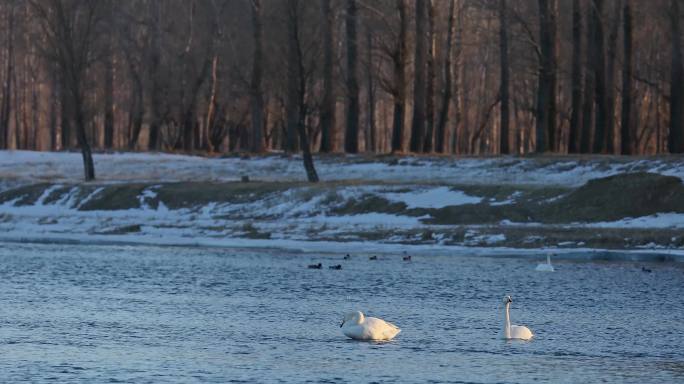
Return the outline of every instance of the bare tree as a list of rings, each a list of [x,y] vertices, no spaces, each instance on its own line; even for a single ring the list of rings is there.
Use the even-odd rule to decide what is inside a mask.
[[[669,149],[670,153],[680,153],[684,152],[683,112],[684,84],[684,72],[682,66],[681,37],[680,18],[680,0],[671,0],[670,13],[670,24],[672,45],[671,62],[670,97],[670,120]]]
[[[32,8],[40,21],[42,30],[46,40],[45,53],[56,62],[59,68],[67,96],[73,109],[73,120],[75,124],[77,140],[82,152],[84,167],[85,181],[95,180],[95,171],[89,142],[86,133],[86,85],[85,78],[87,70],[91,67],[96,41],[101,32],[97,30],[102,18],[102,3],[84,0],[52,0],[43,2],[31,1]]]
[[[631,0],[624,0],[623,11],[623,55],[622,78],[622,93],[621,116],[621,154],[626,155],[632,154],[633,150],[633,134],[632,121],[631,117],[633,108],[632,91],[633,63],[632,47],[633,31],[632,23]]]
[[[672,33],[681,21],[681,1],[576,0],[561,2],[554,0],[340,0],[296,1],[298,48],[289,50],[287,23],[291,1],[233,0],[98,1],[96,6],[81,0],[8,0],[0,4],[0,27],[3,43],[0,58],[0,148],[67,149],[77,146],[79,102],[88,144],[110,148],[140,148],[140,141],[148,150],[257,151],[282,147],[293,153],[301,148],[300,125],[309,143],[328,153],[338,146],[336,140],[355,141],[356,150],[401,152],[410,140],[412,150],[475,154],[543,152],[580,152],[612,153],[615,145],[624,144],[634,153],[661,153],[665,147],[684,146],[681,85],[681,31]],[[51,11],[58,3],[63,9],[97,7],[103,19],[88,57],[89,65],[81,75],[83,98],[72,98],[72,84],[54,55],[39,56],[52,50],[34,5]],[[87,12],[78,11],[75,37],[79,40]],[[632,21],[628,34],[625,11],[645,22]],[[344,96],[345,111],[337,110],[336,94]],[[347,128],[356,120],[356,133],[346,134]],[[345,135],[334,133],[343,120]],[[348,40],[347,33],[362,34]]]
[[[413,115],[411,128],[410,149],[413,152],[422,152],[425,132],[426,106],[426,93],[427,89],[426,78],[427,51],[426,40],[426,26],[427,22],[426,7],[426,2],[422,0],[415,0],[416,13],[415,20],[416,24],[415,43],[415,56],[414,65],[415,69],[414,80]]]
[[[107,149],[112,149],[114,145],[114,62],[114,57],[113,48],[114,43],[113,8],[113,3],[107,0],[102,1],[106,17],[104,25],[105,27],[105,32],[107,36],[104,43],[104,48],[105,52],[103,56],[104,72],[104,99],[103,97],[104,105],[104,147]]]
[[[510,76],[510,66],[508,52],[509,51],[508,44],[509,37],[508,35],[509,27],[506,0],[499,0],[499,18],[500,26],[499,30],[500,60],[501,79],[500,80],[500,96],[501,100],[500,109],[500,145],[499,149],[501,154],[509,154],[509,136],[510,114],[509,104],[510,104],[509,86]]]
[[[204,52],[200,52],[195,33],[195,29],[206,23],[198,22],[195,16],[199,4],[202,11],[210,13],[214,11],[208,2],[197,3],[193,0],[189,4],[189,30],[186,44],[179,58],[181,65],[180,112],[179,116],[182,126],[182,133],[180,137],[183,149],[189,151],[200,147],[201,141],[197,119],[197,112],[200,93],[212,67],[212,59],[216,41],[215,36],[218,30],[218,21],[209,23],[207,46]],[[180,143],[176,143],[175,147],[180,147]]]
[[[287,0],[288,19],[287,26],[288,45],[287,54],[287,83],[286,106],[286,117],[287,121],[286,136],[286,151],[294,153],[297,149],[297,139],[300,110],[301,107],[300,102],[300,79],[303,75],[300,71],[299,60],[300,62],[298,41],[299,19],[298,14],[299,0]]]
[[[393,118],[392,141],[391,149],[393,153],[403,151],[404,122],[404,118],[406,111],[406,57],[407,51],[408,17],[407,13],[406,0],[396,0],[396,6],[399,16],[399,27],[398,36],[394,50],[391,55],[393,63],[394,75],[394,82],[393,97],[394,103]]]
[[[556,0],[539,0],[540,33],[541,59],[537,97],[536,147],[535,151],[539,153],[555,149],[556,115],[556,15]]]
[[[464,119],[465,91],[463,85],[463,81],[466,67],[462,59],[463,54],[464,14],[462,3],[460,0],[457,0],[457,28],[454,39],[454,75],[453,96],[455,100],[454,105],[454,113],[455,117],[451,135],[450,148],[450,153],[456,153],[462,140],[459,141],[459,136],[461,133]]]
[[[454,18],[455,20],[454,11],[456,0],[449,0],[449,6],[447,27],[446,50],[445,48],[443,71],[444,82],[441,93],[442,97],[436,130],[435,145],[436,152],[441,153],[445,152],[446,131],[446,127],[452,95],[452,82],[453,74],[452,61]]]
[[[335,104],[333,76],[334,44],[333,32],[334,28],[334,17],[331,6],[331,0],[321,0],[323,40],[324,61],[323,68],[323,99],[321,109],[321,139],[320,152],[331,152],[333,149],[333,141],[335,125]]]
[[[252,152],[263,152],[264,148],[263,134],[264,124],[264,120],[263,116],[264,110],[264,104],[262,86],[262,68],[263,62],[262,44],[261,0],[251,0],[252,10],[252,21],[254,45],[252,64],[251,91],[251,104],[252,144],[251,148]]]
[[[376,110],[375,106],[376,100],[375,94],[376,88],[374,79],[373,66],[374,60],[373,56],[372,27],[367,22],[366,29],[366,61],[365,65],[366,69],[366,81],[367,85],[366,89],[367,99],[367,114],[366,135],[365,139],[366,145],[366,152],[374,152],[377,147],[375,116]]]
[[[592,0],[591,13],[591,20],[593,35],[593,42],[590,54],[595,83],[595,100],[596,106],[593,153],[600,153],[606,151],[606,131],[608,122],[606,79],[605,50],[603,27],[603,0]]]
[[[613,154],[615,150],[614,146],[615,138],[615,123],[616,83],[615,67],[616,69],[618,43],[617,42],[620,24],[621,4],[622,0],[614,0],[613,4],[614,6],[611,12],[613,16],[608,37],[607,52],[606,75],[606,114],[605,151],[610,154]]]
[[[310,148],[310,144],[306,127],[306,107],[304,102],[306,91],[306,79],[304,67],[299,22],[300,24],[300,5],[299,0],[288,0],[287,6],[288,10],[287,28],[288,30],[288,104],[290,104],[288,114],[288,119],[292,118],[289,113],[295,112],[294,121],[288,121],[288,124],[293,124],[299,139],[299,144],[303,153],[303,163],[307,176],[308,182],[318,182],[319,178],[315,169]],[[291,96],[294,100],[289,100]]]
[[[435,0],[429,0],[428,9],[428,41],[429,45],[427,61],[427,70],[426,111],[426,119],[427,125],[423,147],[423,151],[428,153],[433,151],[434,133],[435,124],[434,119],[435,110],[434,99],[436,75],[435,76],[436,66],[436,51],[435,14]]]
[[[147,74],[149,78],[149,127],[148,150],[158,150],[160,147],[160,127],[162,118],[161,113],[161,97],[160,74],[162,34],[162,22],[161,7],[163,2],[159,1],[149,1],[148,20],[147,22],[150,27],[149,62]]]
[[[578,153],[580,148],[579,138],[582,132],[582,103],[583,93],[582,82],[583,78],[582,59],[582,21],[580,0],[573,0],[572,7],[572,78],[571,82],[572,89],[571,114],[570,129],[568,141],[568,153]]]
[[[582,113],[582,120],[581,125],[582,129],[580,137],[580,153],[590,153],[592,150],[593,126],[595,110],[594,106],[596,90],[596,74],[593,68],[593,57],[597,50],[597,31],[596,18],[592,16],[595,11],[593,9],[594,6],[592,2],[589,6],[591,10],[589,12],[590,16],[587,20],[587,35],[586,33],[587,47],[586,51],[587,57],[587,67],[584,75],[584,83]]]
[[[49,149],[53,151],[57,149],[57,117],[58,97],[59,81],[54,64],[51,64],[48,69],[50,80],[50,92],[51,100],[49,101],[48,116],[48,126],[50,141],[50,145]]]
[[[347,58],[347,91],[345,146],[345,152],[350,153],[358,153],[358,147],[359,104],[359,88],[357,75],[358,47],[357,35],[356,31],[357,27],[357,7],[356,0],[347,0],[346,30]]]
[[[0,107],[0,149],[5,149],[9,148],[9,132],[10,112],[12,89],[12,83],[14,60],[14,27],[15,19],[13,2],[7,2],[7,29],[6,33],[7,39],[7,54],[5,66],[6,68],[2,96],[2,103]]]

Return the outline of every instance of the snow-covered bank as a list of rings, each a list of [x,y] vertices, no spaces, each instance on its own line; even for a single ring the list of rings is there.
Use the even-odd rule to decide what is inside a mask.
[[[508,185],[550,185],[574,187],[584,184],[587,180],[628,172],[648,172],[684,178],[684,159],[676,157],[652,158],[590,157],[585,158],[563,157],[532,157],[528,158],[508,157],[484,158],[424,157],[386,157],[334,156],[315,156],[316,166],[321,179],[325,181],[342,180],[354,180],[378,182],[413,183]],[[156,182],[203,181],[222,182],[239,180],[242,175],[248,175],[252,180],[273,181],[302,181],[306,180],[300,156],[271,155],[242,158],[238,157],[214,158],[156,153],[114,153],[110,154],[94,154],[94,160],[98,182]],[[82,162],[80,153],[15,151],[0,151],[0,180],[20,182],[80,182],[82,178]]]
[[[244,242],[280,247],[290,244],[338,244],[342,248],[355,242],[370,247],[398,247],[419,245],[436,248],[483,247],[576,249],[580,248],[684,250],[684,213],[655,214],[639,218],[589,223],[564,221],[562,216],[553,218],[562,221],[551,224],[536,221],[528,216],[534,210],[542,214],[535,218],[544,219],[545,210],[555,215],[557,202],[564,203],[567,190],[502,190],[498,187],[473,189],[467,192],[449,186],[405,184],[321,184],[317,185],[278,183],[185,183],[155,184],[40,184],[0,190],[0,234],[6,239],[73,239],[84,242],[116,239],[136,243],[169,244],[240,244]],[[506,215],[513,215],[526,221],[509,221]],[[560,193],[561,199],[548,198]]]
[[[98,179],[95,183],[81,183],[80,153],[0,152],[0,234],[6,239],[75,239],[83,242],[116,239],[139,243],[169,244],[256,243],[282,248],[291,242],[298,244],[362,244],[366,247],[420,246],[453,249],[461,247],[583,249],[587,248],[679,251],[684,249],[684,185],[680,179],[664,175],[684,176],[684,159],[669,157],[658,159],[588,158],[479,158],[324,156],[316,159],[324,183],[304,184],[300,158],[275,155],[247,158],[209,158],[164,154],[95,154]],[[249,175],[252,182],[239,182],[241,175]]]

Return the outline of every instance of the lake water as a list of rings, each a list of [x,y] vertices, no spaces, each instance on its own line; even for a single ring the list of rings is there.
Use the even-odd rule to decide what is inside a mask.
[[[470,257],[466,255],[414,257],[413,262],[403,262],[400,256],[381,256],[373,262],[364,255],[353,255],[350,261],[338,255],[317,256],[270,251],[132,246],[17,244],[0,244],[0,382],[134,382],[138,383],[243,382],[624,382],[643,383],[684,382],[684,267],[678,263],[638,264],[627,262],[557,262],[557,273],[534,272],[535,261],[527,259]],[[395,340],[385,343],[354,342],[342,336],[339,325],[343,312],[355,309],[391,321],[403,329]],[[530,342],[507,342],[502,339],[504,293],[513,295],[512,322],[529,326],[537,336]],[[305,265],[320,261],[325,265],[342,264],[343,270],[308,270]],[[642,264],[653,270],[652,274],[641,271]]]

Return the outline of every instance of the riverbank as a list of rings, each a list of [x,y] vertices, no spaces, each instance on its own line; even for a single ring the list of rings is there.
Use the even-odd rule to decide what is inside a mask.
[[[97,182],[79,183],[73,153],[1,152],[0,157],[0,239],[6,240],[112,242],[240,247],[240,245],[307,249],[319,243],[318,251],[363,248],[455,250],[478,248],[516,249],[530,254],[543,250],[615,250],[651,254],[678,254],[684,252],[684,183],[684,161],[678,158],[646,159],[596,157],[587,159],[555,158],[504,158],[354,157],[328,156],[316,160],[324,183],[306,184],[297,158],[274,155],[246,158],[207,158],[162,154],[100,154],[95,157],[100,176]],[[248,175],[250,182],[239,181]]]

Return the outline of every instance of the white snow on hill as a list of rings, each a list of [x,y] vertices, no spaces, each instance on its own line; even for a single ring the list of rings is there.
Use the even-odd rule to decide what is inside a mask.
[[[448,206],[454,206],[468,204],[476,204],[481,202],[483,198],[470,196],[460,191],[456,191],[452,190],[447,187],[436,187],[434,188],[422,189],[405,192],[387,193],[381,195],[389,200],[395,202],[404,202],[409,209],[416,208],[440,208]]]
[[[359,156],[329,156],[315,158],[317,170],[322,181],[345,180],[359,180],[383,182],[431,183],[452,185],[457,184],[508,184],[578,186],[593,178],[604,177],[623,172],[645,171],[684,178],[684,160],[674,158],[666,159],[627,159],[596,157],[580,160],[573,158],[561,159],[503,157],[489,158],[404,157],[393,162]],[[273,181],[305,181],[305,175],[300,156],[271,155],[246,158],[233,157],[225,158],[216,158],[156,153],[115,153],[94,155],[97,180],[101,182],[210,181],[238,181],[243,174],[254,180]],[[81,153],[14,151],[0,151],[0,180],[21,182],[40,181],[63,182],[78,182],[83,179]]]
[[[610,222],[603,222],[587,224],[588,227],[603,228],[684,228],[684,214],[678,213],[660,213],[652,215],[633,218],[629,217],[624,219]]]
[[[513,192],[507,197],[490,198],[459,190],[458,185],[525,185],[574,187],[594,178],[632,171],[647,171],[684,178],[684,158],[616,160],[612,158],[574,159],[551,161],[547,158],[442,158],[408,157],[392,161],[358,156],[333,156],[315,159],[318,171],[324,181],[352,181],[316,189],[306,185],[293,185],[259,198],[238,203],[214,202],[182,209],[170,209],[157,199],[158,183],[190,181],[238,181],[243,174],[253,180],[274,181],[304,181],[305,177],[300,157],[275,155],[247,158],[211,158],[166,154],[124,153],[94,155],[98,182],[88,186],[82,186],[81,153],[46,153],[23,151],[0,151],[0,192],[13,185],[45,182],[50,183],[29,206],[19,203],[20,198],[0,204],[0,240],[29,239],[35,241],[65,240],[88,241],[113,241],[152,244],[164,244],[285,247],[295,244],[303,249],[319,242],[329,249],[353,243],[359,250],[411,244],[435,250],[456,249],[463,246],[500,246],[508,240],[503,230],[512,227],[527,228],[530,240],[536,236],[534,228],[544,226],[538,223],[502,221],[498,228],[474,225],[463,228],[425,224],[423,211],[388,210],[384,213],[339,209],[371,195],[405,205],[407,210],[438,208],[471,204],[486,204],[492,206],[511,204],[521,197],[521,192]],[[139,193],[137,207],[117,210],[81,210],[91,199],[96,198],[109,183],[151,183]],[[627,228],[673,229],[684,228],[684,213],[660,213],[651,216],[628,218],[613,222],[564,224],[563,228]],[[448,232],[452,229],[468,231],[461,238]],[[59,188],[69,191],[51,199],[51,194]]]

